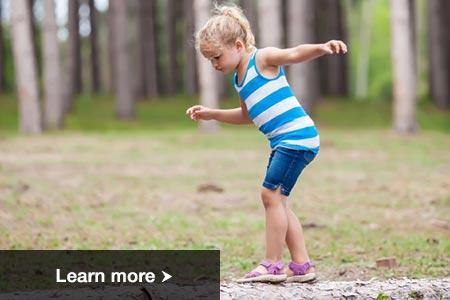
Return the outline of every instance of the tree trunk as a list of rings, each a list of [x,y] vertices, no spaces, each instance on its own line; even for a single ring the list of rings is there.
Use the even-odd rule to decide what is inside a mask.
[[[5,91],[5,55],[4,57],[5,52],[4,37],[3,30],[3,26],[4,25],[0,24],[0,94],[3,94]],[[1,1],[0,4],[0,20],[3,20],[3,9]]]
[[[411,0],[390,0],[391,16],[391,28],[392,32],[391,37],[391,49],[394,80],[394,101],[393,106],[394,128],[396,131],[402,133],[413,132],[417,129],[415,116],[416,110],[416,84],[415,53],[415,47],[413,33],[411,26],[413,17],[411,9]]]
[[[321,71],[321,88],[324,93],[339,96],[348,96],[348,55],[334,55],[325,57],[320,62],[322,66]],[[345,10],[343,9],[341,1],[337,0],[320,0],[320,10],[318,13],[319,19],[319,23],[322,23],[321,41],[325,42],[332,39],[337,39],[342,40],[347,43],[347,34]]]
[[[215,78],[217,93],[219,101],[220,103],[220,100],[225,100],[228,96],[228,90],[229,84],[226,77],[223,73],[214,70],[212,75],[216,77]],[[225,4],[227,2],[224,0],[219,0],[210,3],[213,3],[220,6],[221,5]]]
[[[98,17],[97,15],[97,11],[95,7],[94,0],[89,0],[90,16],[91,34],[90,32],[91,60],[91,67],[92,87],[93,91],[97,93],[101,90],[99,63],[98,53],[99,53],[98,47],[97,32],[97,21]]]
[[[284,48],[288,47],[288,39],[290,30],[289,27],[289,15],[288,11],[289,3],[290,0],[281,0],[281,5],[282,33],[282,47]],[[288,75],[288,70],[287,73]]]
[[[197,52],[197,56],[199,79],[200,99],[200,103],[205,106],[213,108],[218,108],[219,98],[217,88],[217,78],[215,75],[214,71],[209,62],[198,50]],[[196,30],[199,30],[207,21],[209,17],[210,3],[208,0],[194,0],[194,10],[196,14],[195,16]],[[219,125],[215,120],[207,121],[200,120],[200,130],[204,132],[214,132],[219,129]]]
[[[259,41],[259,33],[258,26],[259,28],[258,22],[259,18],[258,17],[258,10],[257,3],[253,0],[240,0],[240,4],[243,10],[245,15],[249,21],[256,41]],[[281,0],[276,0],[279,1]]]
[[[116,35],[113,29],[114,25],[115,13],[113,5],[109,4],[108,11],[107,21],[108,25],[108,49],[109,65],[108,70],[109,86],[109,90],[112,94],[116,92],[116,81],[115,83],[116,76],[115,57],[116,59],[115,48],[115,43]]]
[[[114,50],[116,66],[115,81],[117,85],[116,90],[116,114],[119,119],[131,119],[135,117],[135,102],[133,95],[130,65],[128,32],[127,30],[128,26],[127,15],[128,11],[127,6],[127,1],[119,0],[111,0],[110,3],[114,11],[113,28],[113,34],[115,34],[114,43]]]
[[[319,89],[319,84],[318,69],[316,60],[310,61],[290,66],[290,82],[294,92],[298,98],[301,104],[308,113],[312,114],[314,110],[314,106],[318,99],[320,94]],[[288,10],[290,26],[289,39],[289,45],[292,47],[300,44],[317,43],[316,35],[314,25],[315,24],[314,17],[315,5],[313,1],[305,0],[290,0]]]
[[[185,34],[186,34],[185,52],[185,56],[186,62],[184,76],[185,90],[188,95],[195,95],[198,91],[198,77],[196,65],[196,54],[194,34],[195,34],[195,22],[194,9],[193,5],[194,0],[184,0],[184,11],[186,26]]]
[[[416,4],[417,0],[409,0],[408,3],[408,10],[410,15],[409,22],[410,33],[413,45],[412,52],[413,50],[413,67],[415,71],[416,81],[416,85],[417,83],[417,77],[418,79],[417,72],[417,56],[418,52],[417,47],[417,30],[418,32],[417,25],[417,11]]]
[[[282,47],[282,22],[281,18],[282,14],[282,4],[281,0],[261,0],[258,2],[259,22],[259,33],[260,41],[259,45],[261,48],[270,46],[273,47]]]
[[[361,13],[360,36],[360,46],[357,65],[356,86],[356,97],[361,98],[366,98],[368,94],[369,55],[371,34],[372,20],[374,0],[368,0],[361,3]]]
[[[144,95],[147,97],[157,97],[159,93],[157,81],[158,76],[157,69],[157,65],[156,32],[155,23],[154,19],[156,18],[155,4],[155,0],[148,0],[140,2],[139,28],[140,44],[142,51],[143,70],[144,90]]]
[[[36,65],[32,40],[31,23],[31,14],[27,0],[16,0],[10,2],[11,8],[12,38],[17,93],[19,104],[19,112],[20,128],[21,132],[33,134],[41,133],[42,129],[41,117],[39,101],[39,96]]]
[[[45,127],[54,129],[61,128],[63,124],[63,99],[60,66],[59,46],[57,36],[57,26],[55,18],[55,9],[54,0],[44,0],[45,17],[43,23],[43,66],[45,93],[45,105],[44,122]]]
[[[167,11],[167,25],[168,47],[168,57],[169,61],[168,68],[168,79],[167,84],[168,90],[168,94],[171,95],[175,94],[177,92],[178,78],[177,52],[177,43],[176,26],[178,14],[177,13],[177,5],[175,0],[168,0],[166,9]]]
[[[133,67],[135,67],[134,71],[137,75],[135,80],[132,81],[135,82],[135,93],[136,97],[141,99],[146,97],[146,84],[145,68],[144,66],[146,59],[144,52],[144,41],[146,38],[145,30],[148,29],[144,27],[144,31],[142,30],[143,26],[141,17],[144,13],[143,10],[145,1],[135,0],[129,1],[131,5],[132,3],[131,16],[129,13],[129,18],[131,22],[131,26],[136,25],[137,31],[136,39],[131,41],[131,48],[137,52],[132,54],[131,58],[137,62],[132,62]],[[133,22],[135,18],[137,22]]]
[[[128,32],[128,37],[130,56],[130,65],[131,73],[135,75],[132,81],[132,88],[133,94],[135,99],[141,99],[145,97],[145,82],[143,60],[143,50],[140,39],[140,13],[143,1],[137,0],[128,0],[127,11],[127,20],[128,28],[131,28]]]
[[[32,38],[33,50],[33,54],[35,57],[37,72],[38,79],[42,73],[42,62],[40,58],[41,56],[40,49],[38,41],[40,32],[39,33],[38,22],[36,18],[35,19],[34,9],[34,5],[36,2],[36,0],[28,0],[29,12],[30,10],[31,18],[31,26]],[[39,82],[38,80],[38,84],[39,86]]]
[[[69,31],[68,46],[68,79],[67,77],[68,83],[66,101],[65,109],[64,109],[66,113],[73,109],[74,99],[75,95],[81,91],[81,62],[80,49],[79,26],[79,13],[78,15],[79,5],[78,0],[70,0],[69,2],[68,15],[68,27]]]
[[[450,15],[446,9],[447,0],[428,0],[429,40],[429,84],[431,96],[438,107],[442,109],[446,109],[450,108],[450,37],[448,33],[449,24],[448,19]]]

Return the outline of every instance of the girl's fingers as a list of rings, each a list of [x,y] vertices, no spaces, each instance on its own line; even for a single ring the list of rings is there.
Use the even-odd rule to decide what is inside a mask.
[[[202,118],[201,116],[201,112],[198,108],[197,110],[193,112],[191,116],[193,120],[198,120]]]
[[[336,53],[336,50],[335,45],[332,41],[330,44],[330,48],[332,53]]]
[[[340,43],[337,41],[336,43],[335,41],[336,53],[341,53],[341,49],[342,51]]]
[[[340,41],[338,41],[337,44],[338,53],[343,53],[344,50],[343,49],[342,42]]]
[[[186,110],[186,114],[192,114],[199,110],[201,110],[201,106],[199,105],[195,105],[197,106],[193,106],[189,108]]]
[[[192,112],[194,113],[203,109],[201,106],[195,106],[194,108],[193,106]]]
[[[340,49],[342,53],[346,53],[347,51],[347,47],[344,42],[340,41],[338,41]]]
[[[330,42],[330,46],[332,50],[332,53],[338,53],[338,49],[339,50],[335,41],[334,40]]]
[[[329,47],[331,51],[331,53],[341,53],[345,54],[347,51],[347,47],[344,42],[343,42],[339,40],[331,40],[329,43]]]

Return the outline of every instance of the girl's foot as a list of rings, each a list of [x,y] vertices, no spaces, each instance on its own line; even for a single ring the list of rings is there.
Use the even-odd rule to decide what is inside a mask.
[[[287,275],[286,283],[287,282],[301,282],[299,283],[309,282],[315,280],[317,277],[315,273],[314,265],[310,262],[308,262],[301,264],[291,261],[285,271]]]
[[[267,282],[276,283],[285,281],[287,277],[285,273],[283,273],[284,263],[280,261],[273,263],[267,260],[263,260],[258,267],[257,267],[252,271],[248,273],[242,278],[235,281],[239,283],[252,282]]]

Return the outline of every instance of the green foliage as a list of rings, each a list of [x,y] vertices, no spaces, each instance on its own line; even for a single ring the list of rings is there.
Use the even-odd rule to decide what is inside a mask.
[[[368,99],[375,101],[384,101],[392,97],[392,89],[393,85],[392,80],[391,43],[390,14],[389,0],[380,0],[373,3],[370,45],[369,53],[368,80]],[[351,66],[352,90],[355,90],[356,73],[358,62],[358,57],[361,51],[360,46],[361,13],[362,0],[355,0],[352,6],[348,6],[349,32],[349,38],[350,48],[348,54],[350,56]],[[426,12],[427,6],[425,1],[419,1],[418,11],[420,26],[420,30],[417,34],[418,41],[419,61],[419,68],[418,89],[420,97],[428,93],[428,80],[426,72],[426,66],[428,62],[426,26],[423,25],[426,20]]]
[[[384,0],[382,1],[375,1],[373,14],[373,19],[371,41],[371,45],[369,55],[369,87],[368,92],[370,98],[383,99],[390,99],[392,94],[392,71],[391,54],[390,50],[391,46],[389,2],[388,0]]]
[[[0,95],[0,132],[16,132],[18,127],[18,106],[15,98],[9,95]]]
[[[377,295],[376,300],[389,300],[391,299],[390,296],[383,292],[381,292]]]
[[[11,29],[11,25],[3,25],[3,38],[4,48],[3,53],[4,73],[5,71],[4,77],[5,91],[12,92],[15,87],[15,82],[14,78],[15,74],[14,69],[14,64],[12,52]]]

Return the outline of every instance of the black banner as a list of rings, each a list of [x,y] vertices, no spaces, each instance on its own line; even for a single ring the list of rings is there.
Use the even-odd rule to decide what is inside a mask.
[[[124,251],[120,250],[103,251],[27,250],[5,250],[0,252],[0,300],[9,299],[13,300],[24,299],[198,299],[219,299],[220,263],[220,252],[216,250],[151,250],[147,251],[137,250]]]

